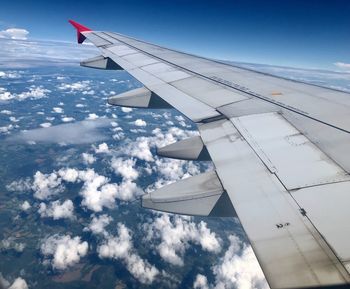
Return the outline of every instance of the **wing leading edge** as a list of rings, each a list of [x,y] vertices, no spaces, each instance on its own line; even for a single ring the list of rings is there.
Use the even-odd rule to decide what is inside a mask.
[[[159,155],[182,159],[213,160],[215,171],[190,178],[160,189],[145,196],[141,202],[144,207],[183,214],[213,216],[237,216],[240,220],[271,288],[304,288],[350,284],[350,243],[346,241],[350,235],[350,228],[347,224],[350,214],[348,209],[350,185],[349,171],[350,167],[350,158],[342,155],[343,147],[350,144],[350,96],[345,93],[263,74],[158,46],[115,33],[93,31],[75,22],[70,21],[77,30],[79,44],[86,38],[99,48],[102,55],[82,63],[83,66],[104,69],[123,69],[144,84],[143,88],[111,97],[108,102],[113,105],[160,108],[173,107],[197,124],[200,136],[159,149]],[[325,133],[339,141],[332,143]]]

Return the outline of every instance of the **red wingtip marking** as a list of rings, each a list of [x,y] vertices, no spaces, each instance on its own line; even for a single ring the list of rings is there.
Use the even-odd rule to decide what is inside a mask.
[[[71,23],[77,31],[77,40],[79,44],[83,43],[86,38],[81,32],[92,31],[91,29],[84,26],[72,20],[69,20],[69,23]]]
[[[69,20],[69,24],[70,22],[77,30],[79,32],[92,31],[91,29],[84,26],[72,20]]]

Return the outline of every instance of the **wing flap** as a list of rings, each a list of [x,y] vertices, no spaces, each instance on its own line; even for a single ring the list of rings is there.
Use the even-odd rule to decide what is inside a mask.
[[[339,259],[345,264],[350,263],[350,243],[347,236],[350,236],[350,228],[349,224],[350,214],[349,208],[350,198],[350,182],[341,182],[305,188],[291,192],[292,195],[303,209],[308,217],[318,229],[336,253]]]
[[[349,180],[349,175],[339,166],[335,163],[296,129],[280,114],[276,113],[263,113],[231,118],[230,120],[243,136],[259,157],[269,169],[272,173],[276,174],[285,187],[289,190],[312,186]]]

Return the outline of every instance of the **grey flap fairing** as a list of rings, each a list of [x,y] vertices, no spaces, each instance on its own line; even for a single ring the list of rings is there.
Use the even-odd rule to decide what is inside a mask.
[[[232,204],[228,200],[227,194],[222,187],[218,178],[216,172],[209,172],[181,180],[169,185],[167,185],[142,197],[142,207],[168,212],[187,215],[207,216],[218,217],[229,217],[236,216]]]

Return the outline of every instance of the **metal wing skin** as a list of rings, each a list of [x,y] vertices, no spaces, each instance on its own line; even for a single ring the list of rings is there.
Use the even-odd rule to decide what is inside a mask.
[[[181,141],[157,150],[160,156],[191,160],[213,160],[215,171],[189,178],[162,188],[143,197],[142,205],[148,208],[182,214],[208,216],[237,216],[241,222],[268,282],[271,288],[310,288],[339,285],[347,287],[350,283],[350,224],[350,212],[348,208],[350,200],[350,95],[344,92],[277,77],[162,47],[116,33],[93,31],[71,20],[77,31],[80,44],[86,38],[100,49],[101,56],[81,62],[83,66],[104,69],[123,69],[142,83],[144,87],[112,97],[107,101],[113,105],[147,108],[162,108],[173,107],[197,124],[200,136]]]

